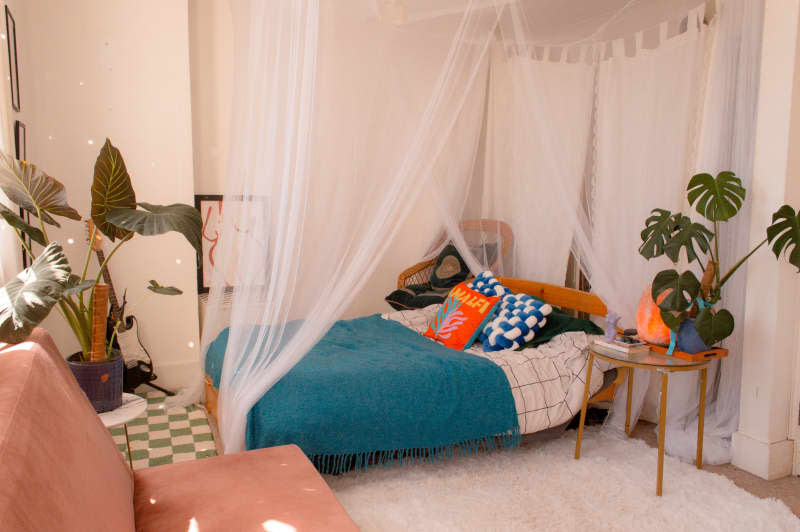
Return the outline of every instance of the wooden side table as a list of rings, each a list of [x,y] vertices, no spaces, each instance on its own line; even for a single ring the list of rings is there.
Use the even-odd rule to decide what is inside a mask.
[[[129,462],[131,469],[133,469],[132,457],[128,432],[127,427],[127,423],[140,416],[147,409],[147,401],[143,398],[133,394],[123,393],[123,398],[121,406],[113,410],[99,414],[102,422],[108,428],[112,428],[120,425],[124,426]]]
[[[696,464],[698,469],[702,469],[702,454],[707,370],[710,360],[690,361],[658,353],[650,350],[629,354],[599,345],[593,344],[590,348],[584,395],[576,444],[575,459],[579,459],[589,394],[589,386],[594,358],[596,357],[626,369],[628,375],[625,430],[627,435],[631,436],[630,415],[631,401],[634,369],[644,369],[661,373],[661,393],[659,419],[657,480],[656,491],[657,496],[662,496],[664,448],[666,421],[666,411],[669,374],[674,372],[699,371],[701,375],[699,408]]]

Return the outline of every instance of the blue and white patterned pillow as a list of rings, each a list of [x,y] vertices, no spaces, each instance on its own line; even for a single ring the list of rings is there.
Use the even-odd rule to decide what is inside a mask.
[[[546,316],[552,312],[552,307],[543,301],[526,294],[518,294],[508,293],[502,299],[495,316],[485,327],[478,340],[483,342],[483,351],[497,351],[507,349],[516,349],[525,343],[533,339],[539,330],[546,325]]]
[[[487,270],[477,275],[468,285],[469,288],[478,292],[485,296],[490,297],[498,296],[502,297],[510,293],[507,288],[502,285],[494,276],[492,272]]]

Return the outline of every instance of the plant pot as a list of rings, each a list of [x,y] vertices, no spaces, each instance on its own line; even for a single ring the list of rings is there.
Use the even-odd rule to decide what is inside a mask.
[[[121,406],[122,402],[124,363],[121,353],[117,350],[112,350],[112,359],[100,362],[82,362],[80,352],[71,355],[67,360],[68,365],[81,388],[84,392],[97,413],[107,412]]]
[[[695,320],[691,318],[685,320],[681,325],[677,334],[676,349],[691,354],[712,349],[704,343],[694,325]]]

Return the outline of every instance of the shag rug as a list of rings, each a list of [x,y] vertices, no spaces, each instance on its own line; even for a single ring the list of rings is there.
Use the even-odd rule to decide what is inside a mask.
[[[562,530],[665,531],[800,531],[800,521],[780,500],[761,499],[737,487],[726,477],[703,471],[669,456],[665,457],[663,498],[655,495],[657,451],[641,441],[589,426],[585,431],[581,460],[573,460],[576,431],[569,431],[561,438],[547,442],[529,442],[520,449],[499,451],[443,462],[348,473],[337,477],[325,476],[326,480],[350,515],[363,531],[437,531],[441,530],[498,531]]]

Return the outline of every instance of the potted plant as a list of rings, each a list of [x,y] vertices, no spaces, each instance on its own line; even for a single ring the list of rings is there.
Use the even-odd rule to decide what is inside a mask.
[[[0,289],[0,342],[17,343],[25,340],[34,328],[42,322],[54,306],[69,325],[82,349],[69,358],[70,368],[98,412],[110,410],[121,404],[124,362],[118,352],[112,348],[114,336],[122,318],[123,312],[112,326],[112,335],[107,339],[105,332],[107,286],[99,284],[109,261],[121,246],[138,234],[148,236],[174,231],[180,232],[199,253],[200,249],[201,217],[194,207],[185,204],[157,205],[137,202],[130,178],[120,151],[107,139],[96,160],[91,191],[91,243],[101,233],[112,242],[116,242],[94,278],[89,277],[88,268],[92,252],[91,245],[80,270],[72,269],[59,243],[49,240],[46,225],[60,226],[54,217],[82,220],[80,214],[68,204],[65,186],[32,164],[0,152],[0,187],[9,199],[36,219],[38,228],[27,222],[15,212],[0,204],[0,217],[11,226],[25,250],[33,259],[31,265]],[[152,293],[167,295],[182,294],[178,288],[163,286],[151,280],[148,289]],[[37,256],[24,238],[45,247]]]
[[[679,350],[689,352],[702,351],[729,336],[734,331],[734,318],[728,310],[717,307],[722,298],[722,288],[735,272],[764,244],[769,243],[778,260],[782,253],[786,253],[789,262],[800,270],[800,212],[785,204],[772,215],[772,223],[766,230],[765,238],[723,274],[719,267],[718,224],[726,222],[738,213],[745,199],[746,192],[740,180],[732,171],[722,171],[715,178],[705,172],[693,176],[687,187],[688,203],[711,224],[712,230],[680,213],[672,213],[665,209],[654,209],[641,234],[642,243],[638,252],[648,260],[665,255],[674,263],[678,261],[682,249],[690,266],[696,261],[704,271],[700,281],[691,269],[681,273],[674,269],[660,271],[652,282],[652,298],[658,305],[662,320],[677,336]]]

